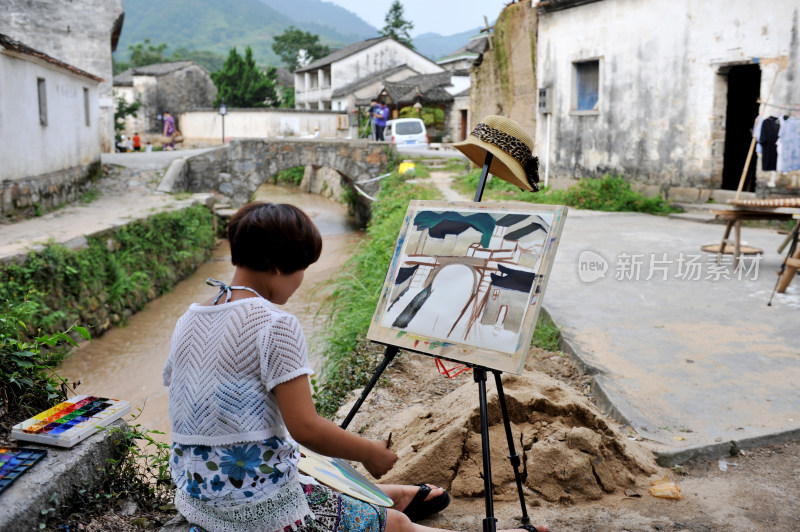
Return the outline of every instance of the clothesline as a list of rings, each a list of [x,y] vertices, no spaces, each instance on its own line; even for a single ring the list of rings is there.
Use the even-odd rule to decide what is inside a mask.
[[[800,110],[800,104],[790,104],[786,105],[770,103],[764,103],[759,98],[758,103],[763,104],[768,107],[772,107],[781,109],[794,110]]]

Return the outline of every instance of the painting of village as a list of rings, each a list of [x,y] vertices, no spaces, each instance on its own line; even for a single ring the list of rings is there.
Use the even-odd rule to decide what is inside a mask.
[[[522,371],[566,213],[565,206],[493,204],[413,201],[409,207],[395,250],[368,336],[371,340],[440,357],[494,369],[518,373]]]

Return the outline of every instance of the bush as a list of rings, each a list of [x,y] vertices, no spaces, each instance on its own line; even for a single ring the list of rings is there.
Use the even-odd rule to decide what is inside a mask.
[[[6,300],[0,301],[0,412],[6,411],[6,416],[1,416],[12,425],[49,408],[66,397],[66,382],[51,369],[62,360],[69,345],[77,345],[69,333],[74,332],[87,340],[90,336],[85,328],[75,325],[65,331],[52,334],[41,334],[29,337],[29,321],[39,310],[35,303],[26,299],[20,303],[13,303]],[[3,426],[4,431],[11,427]]]
[[[275,176],[274,180],[276,184],[284,183],[296,186],[300,185],[304,176],[305,168],[304,166],[297,166],[278,172]]]
[[[386,179],[372,207],[372,217],[367,229],[367,236],[344,267],[331,281],[334,290],[318,312],[330,314],[330,324],[324,338],[325,346],[323,352],[325,360],[324,383],[314,382],[316,406],[320,414],[330,418],[334,415],[349,391],[366,384],[371,376],[375,366],[375,359],[364,349],[359,349],[359,343],[363,342],[376,306],[385,277],[408,206],[410,199],[428,200],[442,198],[435,188],[409,185],[397,173]]]
[[[202,205],[178,211],[161,213],[116,229],[110,236],[89,238],[85,249],[73,250],[51,242],[41,251],[31,252],[23,264],[0,264],[0,294],[16,305],[28,299],[37,309],[27,322],[30,331],[67,329],[72,323],[83,323],[96,334],[123,321],[125,309],[138,310],[148,301],[169,290],[179,280],[185,277],[209,257],[215,238],[213,231],[213,214]]]
[[[638,212],[661,215],[681,211],[672,207],[662,197],[647,197],[633,190],[629,182],[620,176],[614,177],[607,174],[602,178],[584,178],[574,185],[565,190],[553,190],[545,187],[538,193],[522,191],[517,187],[501,179],[493,177],[486,184],[484,197],[497,200],[514,199],[534,203],[565,205],[581,209],[617,212]],[[461,191],[471,190],[473,194],[478,185],[481,169],[470,172],[463,180],[460,186]]]

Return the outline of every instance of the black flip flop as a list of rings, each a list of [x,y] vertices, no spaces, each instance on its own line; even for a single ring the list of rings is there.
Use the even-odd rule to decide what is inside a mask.
[[[419,488],[417,493],[409,504],[403,511],[410,519],[412,522],[416,522],[440,511],[446,508],[450,502],[449,494],[445,491],[440,495],[429,500],[425,500],[431,491],[430,487],[424,484],[416,484]]]

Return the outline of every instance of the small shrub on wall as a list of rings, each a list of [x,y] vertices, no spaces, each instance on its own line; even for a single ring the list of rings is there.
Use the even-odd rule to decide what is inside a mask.
[[[116,229],[106,236],[89,238],[87,248],[72,250],[52,242],[40,251],[31,252],[21,264],[0,264],[0,294],[12,304],[29,300],[39,311],[30,317],[27,324],[32,334],[37,330],[64,330],[76,323],[84,325],[96,335],[125,319],[126,310],[137,311],[148,301],[168,291],[178,281],[186,277],[208,258],[215,239],[213,228],[213,214],[202,205],[178,211],[161,213]]]

